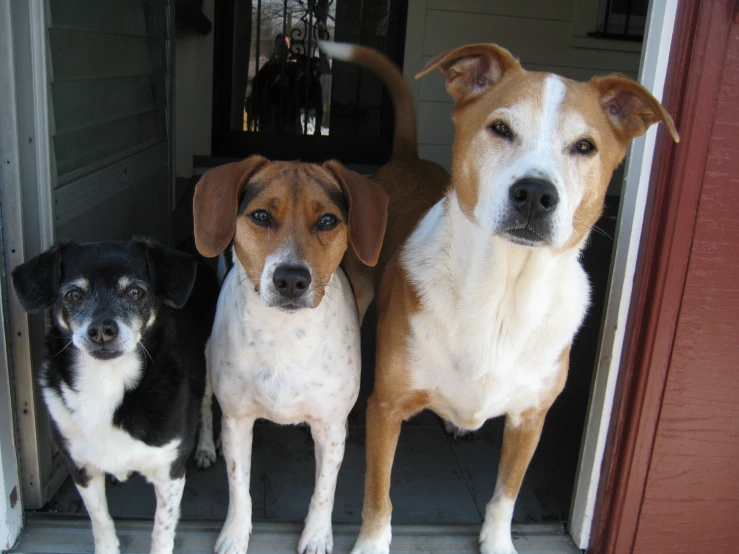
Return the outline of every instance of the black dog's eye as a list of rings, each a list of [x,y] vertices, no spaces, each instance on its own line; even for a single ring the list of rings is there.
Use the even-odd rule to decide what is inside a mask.
[[[507,124],[501,121],[497,121],[490,126],[490,128],[494,133],[503,138],[510,139],[514,138],[512,132]]]
[[[76,289],[72,289],[72,290],[67,291],[64,296],[65,300],[69,301],[70,302],[77,302],[81,300],[82,300],[83,296],[81,292],[80,291]]]
[[[579,154],[589,154],[595,151],[596,149],[594,145],[590,140],[586,139],[581,139],[574,145],[573,152]]]
[[[338,225],[339,221],[335,215],[331,214],[325,214],[319,218],[316,225],[318,230],[332,230]]]
[[[271,225],[272,220],[270,215],[267,211],[263,210],[257,210],[251,214],[252,220],[257,224],[261,226],[267,227]]]
[[[138,300],[142,299],[145,295],[145,291],[140,287],[132,286],[127,289],[126,293],[127,297],[131,299]]]

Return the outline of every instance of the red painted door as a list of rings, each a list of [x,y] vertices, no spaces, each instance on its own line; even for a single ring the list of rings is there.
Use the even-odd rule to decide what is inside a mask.
[[[739,23],[732,23],[724,55],[704,62],[722,64],[719,93],[716,102],[686,276],[667,372],[664,392],[637,526],[633,552],[682,554],[739,552]]]

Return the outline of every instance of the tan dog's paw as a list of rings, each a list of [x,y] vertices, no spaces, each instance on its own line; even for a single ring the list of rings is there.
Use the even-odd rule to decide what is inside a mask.
[[[331,554],[333,551],[333,537],[330,517],[325,521],[320,521],[321,518],[308,519],[300,539],[298,549],[298,554]]]
[[[214,549],[214,554],[245,554],[247,553],[251,531],[251,524],[246,524],[239,518],[235,518],[231,521],[227,520],[216,542]]]
[[[389,554],[392,535],[389,523],[380,533],[369,536],[362,531],[354,547],[350,554]]]
[[[99,534],[103,536],[94,536],[95,552],[97,554],[120,554],[119,542],[115,530],[113,529]]]
[[[495,529],[493,525],[483,524],[480,536],[480,550],[481,554],[518,554],[513,545],[509,529]]]

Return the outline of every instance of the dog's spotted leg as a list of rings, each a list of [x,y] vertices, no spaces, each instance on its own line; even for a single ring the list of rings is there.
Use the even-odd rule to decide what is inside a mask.
[[[315,444],[316,470],[316,483],[304,529],[299,542],[298,550],[299,554],[330,554],[333,550],[333,538],[331,521],[338,473],[341,466],[344,454],[346,437],[346,422],[334,422],[330,423],[316,422],[310,422],[310,428]]]
[[[120,550],[114,524],[108,510],[105,488],[105,476],[103,472],[89,466],[82,469],[77,469],[72,472],[78,490],[90,517],[91,521],[96,554],[118,554]]]
[[[486,513],[480,536],[481,554],[516,554],[511,537],[511,523],[515,501],[518,495],[522,481],[540,438],[547,409],[529,412],[515,417],[508,415],[506,419],[500,464],[494,495],[487,506]]]
[[[252,525],[252,506],[249,492],[254,418],[236,418],[223,415],[221,436],[228,477],[229,489],[229,503],[227,517],[214,549],[215,554],[243,554],[247,552]]]
[[[151,554],[172,554],[176,529],[180,514],[180,506],[185,484],[184,469],[183,476],[173,479],[168,474],[160,478],[152,479],[157,501],[152,539]]]
[[[201,404],[200,425],[198,442],[195,454],[195,460],[197,467],[204,469],[212,465],[216,459],[216,450],[213,433],[213,419],[212,404],[213,390],[208,367],[208,359],[209,341],[205,348],[205,360],[206,366],[205,389],[203,398]]]

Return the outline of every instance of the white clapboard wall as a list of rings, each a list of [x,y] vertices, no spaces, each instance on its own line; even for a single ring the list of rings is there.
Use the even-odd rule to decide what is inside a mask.
[[[52,140],[55,238],[76,240],[125,239],[134,234],[151,236],[162,241],[168,241],[169,225],[168,197],[171,188],[170,95],[171,58],[169,52],[170,4],[167,0],[47,0],[50,117]]]
[[[435,161],[449,169],[451,164],[451,146],[455,133],[450,118],[452,102],[445,89],[443,78],[439,71],[414,82],[414,76],[431,57],[465,44],[494,42],[508,49],[529,69],[539,71],[551,71],[573,79],[586,80],[593,76],[617,71],[636,78],[640,60],[639,45],[627,44],[621,45],[583,37],[589,24],[595,30],[598,0],[519,0],[512,2],[501,0],[409,0],[408,19],[404,60],[404,74],[412,86],[416,100],[419,119],[419,148],[421,157]],[[582,20],[583,14],[594,13],[592,23]]]

